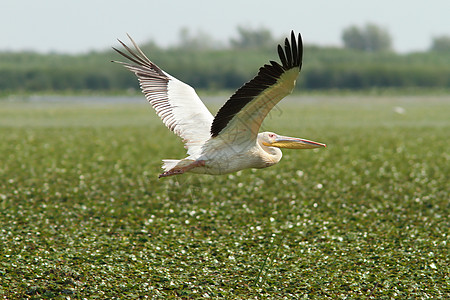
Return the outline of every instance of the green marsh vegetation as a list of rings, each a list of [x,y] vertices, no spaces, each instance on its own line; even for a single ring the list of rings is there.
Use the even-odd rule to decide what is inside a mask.
[[[57,101],[2,101],[0,109],[0,257],[1,295],[8,299],[27,298],[31,299],[134,298],[172,299],[179,298],[303,298],[307,299],[342,298],[444,298],[449,295],[449,162],[450,102],[448,96],[332,96],[302,95],[292,97],[276,108],[264,123],[264,128],[282,134],[307,138],[326,143],[329,147],[315,151],[284,151],[284,157],[278,165],[264,170],[247,170],[226,176],[210,176],[188,175],[158,180],[162,158],[182,158],[185,154],[181,141],[164,127],[143,98],[141,102]]]

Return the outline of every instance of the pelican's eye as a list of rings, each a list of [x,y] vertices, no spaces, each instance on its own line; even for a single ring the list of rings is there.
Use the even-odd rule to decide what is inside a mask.
[[[275,134],[271,133],[269,134],[269,138],[273,139],[277,136]]]

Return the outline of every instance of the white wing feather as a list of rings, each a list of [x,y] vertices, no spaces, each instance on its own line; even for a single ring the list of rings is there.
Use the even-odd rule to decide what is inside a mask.
[[[119,62],[135,74],[138,78],[143,93],[165,125],[176,134],[182,138],[188,151],[188,155],[195,156],[199,154],[202,145],[211,137],[210,130],[213,119],[212,115],[198,96],[193,88],[165,72],[149,60],[133,40],[129,37],[136,50],[135,52],[120,41],[130,54],[126,54],[119,50],[115,49],[118,53],[131,60],[134,64]]]

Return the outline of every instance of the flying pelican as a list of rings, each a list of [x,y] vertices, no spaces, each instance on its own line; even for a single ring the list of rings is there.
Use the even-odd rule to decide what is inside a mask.
[[[118,39],[128,53],[112,48],[133,63],[118,62],[137,75],[143,93],[165,125],[183,140],[188,156],[180,160],[163,160],[163,172],[158,178],[191,172],[195,173],[217,175],[230,173],[249,168],[265,168],[277,164],[283,155],[279,148],[298,149],[308,149],[327,146],[324,144],[304,139],[283,136],[270,132],[258,133],[262,122],[270,111],[279,101],[292,92],[302,65],[303,44],[300,33],[297,40],[292,30],[290,42],[286,37],[284,49],[278,44],[278,53],[282,64],[272,61],[260,68],[258,74],[251,80],[238,89],[220,109],[214,118],[200,99],[193,88],[170,75],[151,62],[129,35],[127,35],[134,46],[134,50]]]

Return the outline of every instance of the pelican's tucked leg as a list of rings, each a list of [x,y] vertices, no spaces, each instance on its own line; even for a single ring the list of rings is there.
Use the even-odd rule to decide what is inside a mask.
[[[197,167],[201,167],[205,166],[205,161],[203,160],[193,161],[192,163],[182,167],[176,167],[159,175],[159,178],[182,174],[192,169]]]

